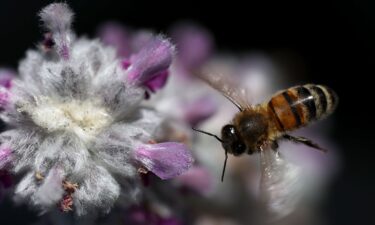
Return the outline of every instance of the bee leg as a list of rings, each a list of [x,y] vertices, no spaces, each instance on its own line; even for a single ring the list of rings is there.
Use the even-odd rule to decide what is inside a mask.
[[[277,141],[275,140],[276,141],[272,141],[271,146],[270,146],[273,151],[277,152],[279,150],[277,150],[279,146]]]
[[[273,150],[274,152],[278,152],[278,148],[279,146],[277,141],[275,140],[270,140],[272,141],[267,141],[257,147],[258,151],[262,151],[263,149],[267,149],[269,148]],[[252,154],[253,152],[254,151],[249,151],[248,154]]]
[[[297,143],[301,143],[313,148],[317,149],[324,152],[327,152],[327,150],[319,146],[319,145],[304,137],[297,137],[286,134],[282,137],[290,141]]]

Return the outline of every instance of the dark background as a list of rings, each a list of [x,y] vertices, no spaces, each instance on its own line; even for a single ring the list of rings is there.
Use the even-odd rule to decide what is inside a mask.
[[[334,137],[342,149],[343,168],[331,187],[322,211],[326,215],[329,224],[375,224],[375,213],[373,212],[375,200],[374,165],[374,114],[373,110],[375,89],[373,84],[375,51],[375,2],[367,1],[325,1],[321,3],[300,3],[283,1],[260,3],[256,1],[245,4],[228,1],[204,4],[203,1],[176,1],[168,3],[140,1],[110,1],[78,0],[68,2],[76,13],[74,28],[78,34],[94,35],[98,24],[109,19],[114,19],[135,27],[147,27],[164,32],[175,22],[184,19],[191,19],[210,29],[214,35],[219,50],[230,50],[238,53],[255,50],[273,54],[285,50],[292,52],[304,66],[301,82],[323,83],[333,88],[340,95],[340,104],[337,110]],[[39,21],[35,14],[49,1],[0,1],[0,65],[16,66],[19,59],[24,56],[25,49],[32,47],[40,40],[41,32],[38,28]],[[13,224],[21,223],[22,219],[14,219]]]

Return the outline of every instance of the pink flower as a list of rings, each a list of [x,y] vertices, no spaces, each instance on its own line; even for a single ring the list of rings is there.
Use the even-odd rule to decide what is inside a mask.
[[[16,75],[16,72],[11,69],[5,68],[0,68],[0,86],[5,87],[3,88],[10,89],[12,86],[12,82]]]
[[[162,88],[163,88],[167,81],[169,75],[168,68],[172,62],[172,58],[174,54],[174,46],[165,38],[161,36],[154,36],[150,33],[140,32],[132,35],[127,29],[114,22],[110,22],[102,26],[98,33],[103,42],[116,48],[119,56],[123,57],[123,61],[122,64],[124,69],[127,70],[127,81],[136,85],[141,86],[153,93]]]
[[[172,216],[162,216],[156,212],[152,211],[152,210],[145,207],[137,206],[131,208],[127,211],[124,224],[129,225],[182,225],[183,223],[176,218]]]
[[[127,70],[127,80],[131,83],[138,85],[142,85],[148,82],[156,77],[165,77],[162,72],[166,71],[172,62],[172,58],[174,49],[173,45],[167,40],[161,36],[157,36],[148,42],[144,48],[136,54],[131,56],[130,61],[130,65]]]
[[[52,3],[41,10],[39,14],[46,30],[45,38],[38,49],[28,50],[18,69],[20,76],[15,78],[14,86],[10,84],[10,76],[0,76],[0,117],[6,122],[6,130],[0,133],[0,168],[21,176],[15,189],[15,200],[27,203],[43,212],[47,212],[59,206],[65,211],[73,210],[79,216],[95,212],[108,212],[120,198],[124,204],[132,205],[139,200],[139,195],[143,193],[138,169],[142,168],[153,172],[163,179],[169,179],[186,171],[194,161],[187,147],[182,144],[171,142],[149,145],[148,142],[163,134],[163,124],[166,117],[149,106],[141,104],[146,89],[153,91],[164,84],[174,51],[174,47],[169,40],[159,35],[152,35],[141,48],[131,53],[127,62],[115,52],[114,48],[105,45],[98,40],[77,37],[71,28],[73,13],[66,3]],[[163,78],[158,82],[157,77]]]
[[[191,24],[177,24],[172,28],[170,33],[173,41],[175,42],[178,50],[178,55],[177,55],[179,62],[185,69],[189,70],[193,70],[198,68],[204,64],[212,56],[213,48],[214,44],[212,35],[204,28],[197,25]]]
[[[10,162],[12,157],[12,152],[10,148],[5,146],[0,146],[0,169],[2,169],[6,167]]]
[[[213,190],[214,180],[215,179],[208,169],[202,166],[194,166],[185,173],[175,178],[176,181],[181,188],[185,190],[190,190],[205,196],[209,195]]]
[[[194,161],[190,152],[187,150],[185,145],[174,142],[165,142],[163,143],[155,144],[143,145],[137,148],[135,152],[135,158],[148,170],[152,172],[156,175],[162,179],[169,179],[181,175],[184,171],[188,170]]]
[[[98,35],[104,44],[106,44],[112,46],[116,49],[117,53],[120,57],[128,58],[131,54],[132,53],[131,42],[131,35],[129,30],[122,26],[122,25],[115,22],[108,22],[99,27],[98,34]]]

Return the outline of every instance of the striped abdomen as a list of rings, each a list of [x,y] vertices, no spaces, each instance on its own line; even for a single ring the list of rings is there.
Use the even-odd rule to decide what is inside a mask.
[[[280,93],[272,97],[268,104],[269,112],[277,121],[277,126],[280,131],[287,131],[295,129],[305,125],[312,121],[321,119],[333,112],[337,105],[338,101],[338,97],[333,90],[325,86],[321,85],[308,84],[301,86],[296,86],[283,91]]]

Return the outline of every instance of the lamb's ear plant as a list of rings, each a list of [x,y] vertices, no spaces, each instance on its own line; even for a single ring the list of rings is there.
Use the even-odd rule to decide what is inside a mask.
[[[7,129],[0,134],[0,168],[22,177],[15,189],[14,197],[16,201],[25,202],[44,213],[59,206],[62,211],[73,211],[78,215],[83,215],[93,211],[108,212],[119,198],[130,204],[135,203],[142,191],[140,187],[139,171],[145,172],[150,171],[162,179],[172,178],[186,171],[194,161],[185,145],[175,142],[156,143],[154,139],[165,119],[152,108],[141,106],[149,82],[160,77],[164,78],[173,57],[174,47],[168,40],[159,35],[153,36],[141,50],[124,63],[112,47],[106,46],[99,41],[76,37],[71,28],[73,14],[66,3],[53,3],[42,9],[39,15],[46,30],[44,39],[36,49],[27,51],[26,56],[20,63],[18,70],[18,76],[10,80],[10,85],[0,87],[1,119],[5,121]]]

